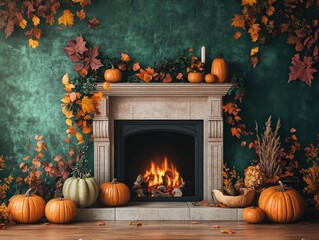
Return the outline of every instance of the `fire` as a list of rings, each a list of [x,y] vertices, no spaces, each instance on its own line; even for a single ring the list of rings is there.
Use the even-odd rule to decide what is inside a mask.
[[[169,167],[167,157],[165,157],[161,167],[156,165],[153,161],[151,163],[151,167],[148,171],[147,169],[145,175],[144,173],[144,178],[147,183],[148,181],[148,186],[149,188],[154,187],[161,185],[163,185],[167,187],[168,188],[174,188],[178,187],[182,184],[183,180],[180,176],[180,173],[177,171],[175,166],[171,163]]]

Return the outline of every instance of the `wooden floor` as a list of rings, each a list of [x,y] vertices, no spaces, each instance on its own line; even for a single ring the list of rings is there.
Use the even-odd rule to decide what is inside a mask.
[[[220,240],[227,239],[232,239],[245,240],[249,239],[260,240],[264,239],[277,240],[319,240],[319,222],[303,222],[291,224],[248,224],[243,221],[229,221],[225,222],[221,221],[201,221],[197,222],[179,221],[146,221],[140,222],[118,221],[109,221],[107,222],[87,222],[67,224],[48,224],[44,223],[36,224],[20,224],[9,226],[4,230],[0,230],[0,240],[25,240],[29,239],[36,240],[49,240],[53,239],[64,240],[91,240],[106,239],[110,240],[114,239],[155,240],[190,239],[195,240],[210,239],[216,239]],[[233,231],[233,234],[226,233],[222,233],[223,230]]]

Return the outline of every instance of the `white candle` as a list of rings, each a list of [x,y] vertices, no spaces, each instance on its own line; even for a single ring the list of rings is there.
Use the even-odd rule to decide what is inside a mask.
[[[203,63],[204,65],[205,61],[205,48],[206,47],[202,46],[201,51],[201,63]]]

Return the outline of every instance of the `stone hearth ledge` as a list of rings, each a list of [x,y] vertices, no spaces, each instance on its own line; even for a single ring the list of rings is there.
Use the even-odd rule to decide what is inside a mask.
[[[197,221],[205,220],[228,221],[234,221],[243,220],[242,215],[243,208],[227,208],[211,207],[193,206],[193,204],[189,202],[130,202],[128,205],[120,207],[101,207],[78,209],[76,221],[106,221],[125,220],[129,221],[164,220]]]

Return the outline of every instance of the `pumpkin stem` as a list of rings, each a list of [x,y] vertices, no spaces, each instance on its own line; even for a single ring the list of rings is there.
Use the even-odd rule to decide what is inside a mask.
[[[63,200],[63,197],[60,197],[58,198],[60,202],[61,201]]]
[[[116,184],[117,182],[117,178],[115,178],[112,180],[112,184]]]
[[[284,192],[285,190],[284,186],[282,182],[282,181],[277,182],[279,183],[279,189],[277,189],[281,192]]]
[[[223,58],[223,53],[219,53],[217,57],[218,58]]]
[[[114,65],[112,64],[111,63],[111,68],[114,69]]]
[[[29,197],[30,195],[30,193],[32,189],[30,187],[30,190],[29,188],[25,194],[26,197]]]

